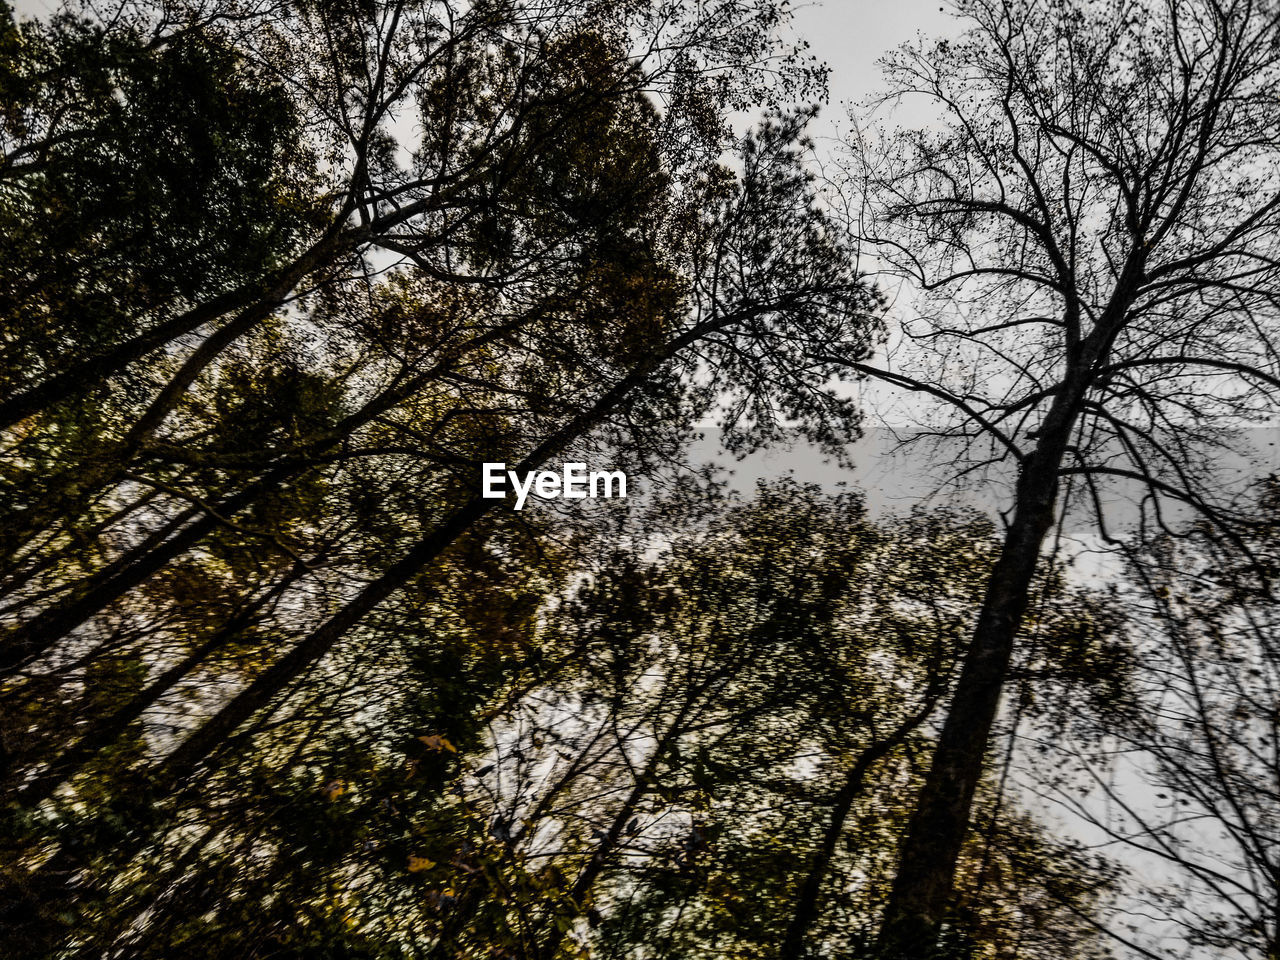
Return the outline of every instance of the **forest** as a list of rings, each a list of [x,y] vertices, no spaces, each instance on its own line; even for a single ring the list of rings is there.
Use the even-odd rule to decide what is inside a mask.
[[[61,0],[0,0],[0,960],[1280,960],[1280,460],[1267,451],[1280,420],[1280,10],[1277,0],[948,0],[941,31],[910,30],[876,62],[822,61],[803,33],[815,5],[781,0]],[[937,481],[932,495],[882,506],[903,460],[885,461],[877,490],[858,484],[886,433]],[[896,4],[825,0],[833,50]],[[842,102],[831,90],[853,68],[875,74],[874,93]]]

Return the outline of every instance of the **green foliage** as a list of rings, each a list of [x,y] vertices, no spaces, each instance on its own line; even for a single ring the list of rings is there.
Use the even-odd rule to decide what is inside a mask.
[[[213,35],[193,32],[159,46],[140,33],[60,14],[45,25],[14,25],[6,8],[6,42],[15,56],[4,58],[0,80],[5,159],[0,171],[0,312],[5,332],[0,375],[9,391],[134,336],[178,310],[257,278],[293,248],[315,214],[310,160],[298,141],[298,115],[280,82]]]

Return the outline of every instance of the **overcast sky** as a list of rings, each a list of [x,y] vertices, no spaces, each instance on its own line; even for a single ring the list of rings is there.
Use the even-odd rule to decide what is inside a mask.
[[[886,52],[922,34],[927,37],[945,36],[956,32],[956,19],[936,0],[801,0],[794,7],[796,33],[809,43],[811,52],[831,67],[831,106],[825,111],[829,119],[832,113],[843,114],[842,104],[859,100],[877,90],[880,86],[877,60]]]

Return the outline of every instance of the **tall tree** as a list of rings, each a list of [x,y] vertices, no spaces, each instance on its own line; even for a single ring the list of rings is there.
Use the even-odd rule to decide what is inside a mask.
[[[37,903],[97,903],[133,857],[184,824],[225,761],[275,723],[299,734],[316,701],[347,702],[328,674],[360,653],[374,661],[390,636],[364,627],[387,604],[423,602],[437,564],[524,519],[478,495],[479,463],[500,458],[526,471],[567,450],[608,452],[620,467],[675,456],[693,421],[722,402],[730,433],[745,444],[770,438],[785,417],[830,443],[856,431],[855,407],[827,386],[835,367],[810,358],[817,343],[863,355],[876,334],[876,301],[855,271],[846,239],[819,207],[801,138],[807,111],[776,113],[744,137],[728,129],[725,110],[801,92],[818,74],[790,62],[774,33],[780,14],[771,4],[466,4],[431,3],[191,12],[130,5],[108,22],[67,17],[21,31],[66,55],[19,64],[14,183],[39,183],[45,172],[30,155],[79,140],[117,176],[124,160],[96,147],[93,124],[62,131],[56,98],[31,78],[61,77],[72,89],[98,68],[75,59],[106,33],[131,55],[105,72],[108,90],[193,44],[225,52],[209,84],[245,82],[292,119],[276,132],[296,143],[310,219],[235,286],[157,293],[157,303],[107,297],[113,321],[102,342],[68,345],[57,325],[12,326],[15,341],[43,364],[12,398],[6,480],[12,527],[5,567],[3,729],[13,842],[6,919],[46,923],[32,938],[55,944],[75,933]],[[167,129],[150,100],[106,95],[134,126]],[[39,195],[5,193],[11,218],[43,223]],[[419,140],[389,129],[409,116],[420,120]],[[11,315],[34,304],[57,314],[38,288]],[[145,261],[150,233],[126,254]],[[211,830],[188,853],[221,842]]]
[[[1273,410],[1278,380],[1276,310],[1280,296],[1280,105],[1271,93],[1280,71],[1276,6],[1251,0],[1186,0],[1049,4],[964,0],[955,7],[968,30],[954,40],[909,46],[887,60],[890,99],[923,96],[940,114],[932,127],[858,140],[851,167],[854,184],[868,196],[862,233],[915,292],[898,355],[912,358],[894,369],[851,361],[848,367],[940,401],[953,417],[938,430],[971,440],[982,452],[969,469],[997,463],[1013,477],[1005,536],[930,770],[916,806],[884,917],[881,950],[890,957],[925,957],[947,923],[954,874],[1035,572],[1058,510],[1080,502],[1101,509],[1108,480],[1135,483],[1155,523],[1166,523],[1170,504],[1188,506],[1226,529],[1237,520],[1212,460],[1233,427]]]

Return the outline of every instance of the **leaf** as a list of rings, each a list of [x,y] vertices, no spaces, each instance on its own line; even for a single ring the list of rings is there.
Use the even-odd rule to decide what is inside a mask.
[[[442,752],[447,750],[448,752],[457,753],[457,749],[445,736],[437,734],[421,735],[417,739],[430,749],[436,752]]]
[[[412,873],[418,872],[432,868],[436,865],[434,861],[427,857],[411,855],[408,859],[407,870]]]
[[[328,782],[320,789],[325,799],[331,802],[346,793],[348,788],[345,782],[339,779],[335,779]]]

